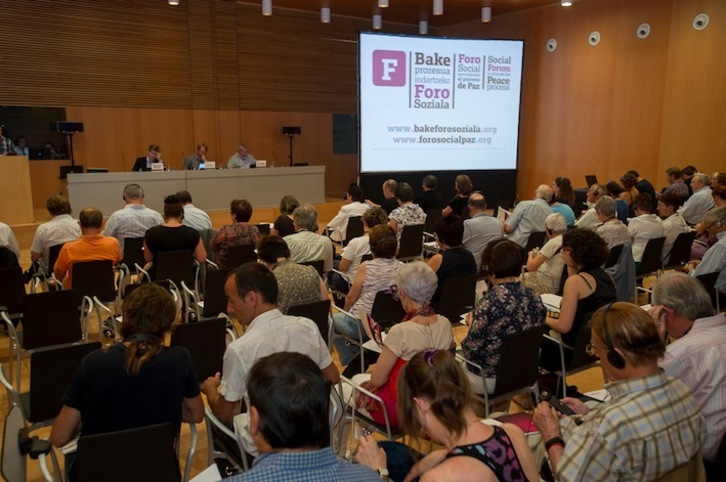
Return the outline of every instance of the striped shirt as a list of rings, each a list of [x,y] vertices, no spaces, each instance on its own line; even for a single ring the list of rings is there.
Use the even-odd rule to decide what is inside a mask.
[[[390,287],[394,282],[395,277],[400,267],[403,263],[393,258],[375,258],[364,263],[366,267],[365,279],[358,298],[349,311],[350,314],[357,318],[360,312],[370,314],[377,293]]]
[[[667,348],[665,357],[660,364],[667,375],[679,379],[690,388],[705,419],[706,438],[703,449],[703,457],[714,462],[719,444],[726,431],[726,364],[726,316],[722,314],[696,320],[686,335],[670,344]]]
[[[720,272],[714,287],[721,292],[726,294],[726,231],[721,231],[716,235],[718,240],[717,243],[707,250],[702,259],[702,260],[690,274],[692,276],[697,276],[714,272]]]
[[[705,436],[704,422],[693,396],[688,388],[678,380],[669,377],[662,371],[654,375],[609,383],[605,385],[612,399],[595,407],[582,417],[582,424],[578,426],[570,416],[562,420],[562,436],[566,444],[557,472],[558,481],[649,481],[657,479],[676,467],[685,463],[698,454],[703,444]]]
[[[163,224],[163,218],[159,213],[141,204],[127,204],[124,208],[113,213],[106,222],[105,228],[103,232],[104,236],[110,236],[115,237],[119,241],[121,252],[123,253],[125,238],[141,238],[145,237],[146,231],[151,227]]]

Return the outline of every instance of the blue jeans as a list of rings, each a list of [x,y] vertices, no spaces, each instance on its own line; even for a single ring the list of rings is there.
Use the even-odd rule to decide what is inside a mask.
[[[362,340],[365,342],[368,338],[361,324],[360,320],[352,317],[344,313],[337,313],[333,315],[333,326],[335,331],[352,339],[357,340],[359,335],[359,328],[362,335]],[[339,356],[342,365],[348,365],[360,352],[360,347],[348,344],[343,340],[339,338],[334,341],[334,345]]]

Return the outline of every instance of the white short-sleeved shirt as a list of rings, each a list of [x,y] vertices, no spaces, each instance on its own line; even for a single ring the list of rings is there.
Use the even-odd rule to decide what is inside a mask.
[[[56,215],[49,221],[37,227],[31,247],[31,251],[42,254],[41,263],[43,268],[52,270],[53,267],[48,266],[49,252],[51,246],[57,245],[78,239],[81,235],[81,231],[79,223],[68,214]]]
[[[634,262],[641,262],[644,250],[649,240],[665,236],[662,222],[658,216],[654,214],[644,214],[631,219],[628,225],[628,229],[633,240],[632,247]]]
[[[370,245],[370,239],[367,233],[365,235],[351,239],[341,254],[341,257],[351,262],[351,264],[348,271],[343,273],[343,277],[347,280],[349,284],[353,283],[357,271],[361,263],[361,258],[365,255],[371,254]]]
[[[453,334],[450,321],[445,317],[441,315],[437,315],[437,321],[429,325],[424,325],[413,322],[402,322],[395,325],[391,328],[383,343],[387,347],[398,357],[409,361],[415,354],[427,348],[448,349],[451,345]]]
[[[237,402],[246,396],[246,382],[249,371],[256,360],[269,355],[285,351],[303,354],[311,358],[322,370],[332,364],[332,357],[315,323],[307,318],[283,315],[278,309],[273,309],[257,316],[250,324],[243,336],[231,343],[225,351],[223,362],[223,376],[221,384],[221,394],[228,402]]]

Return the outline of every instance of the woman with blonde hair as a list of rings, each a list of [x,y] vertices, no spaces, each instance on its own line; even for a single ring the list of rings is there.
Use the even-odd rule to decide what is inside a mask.
[[[431,440],[445,447],[430,453],[414,465],[405,477],[405,482],[419,478],[423,481],[529,481],[539,480],[534,458],[521,429],[511,424],[492,425],[482,422],[473,410],[473,397],[466,376],[452,354],[444,350],[429,349],[415,355],[405,367],[399,381],[398,411],[401,427],[411,438],[416,445],[421,434],[426,433]],[[375,470],[387,467],[386,453],[379,449],[376,441],[371,436],[362,436],[356,457],[357,461]]]

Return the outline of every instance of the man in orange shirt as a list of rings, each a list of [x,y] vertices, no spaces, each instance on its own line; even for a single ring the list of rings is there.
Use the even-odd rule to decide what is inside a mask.
[[[79,216],[79,223],[81,227],[81,236],[78,240],[65,243],[61,249],[53,270],[56,277],[63,282],[65,288],[71,288],[72,265],[78,262],[101,260],[111,260],[115,265],[121,261],[121,253],[119,243],[116,238],[103,236],[102,232],[103,216],[100,210],[93,208],[87,208],[82,210]]]

